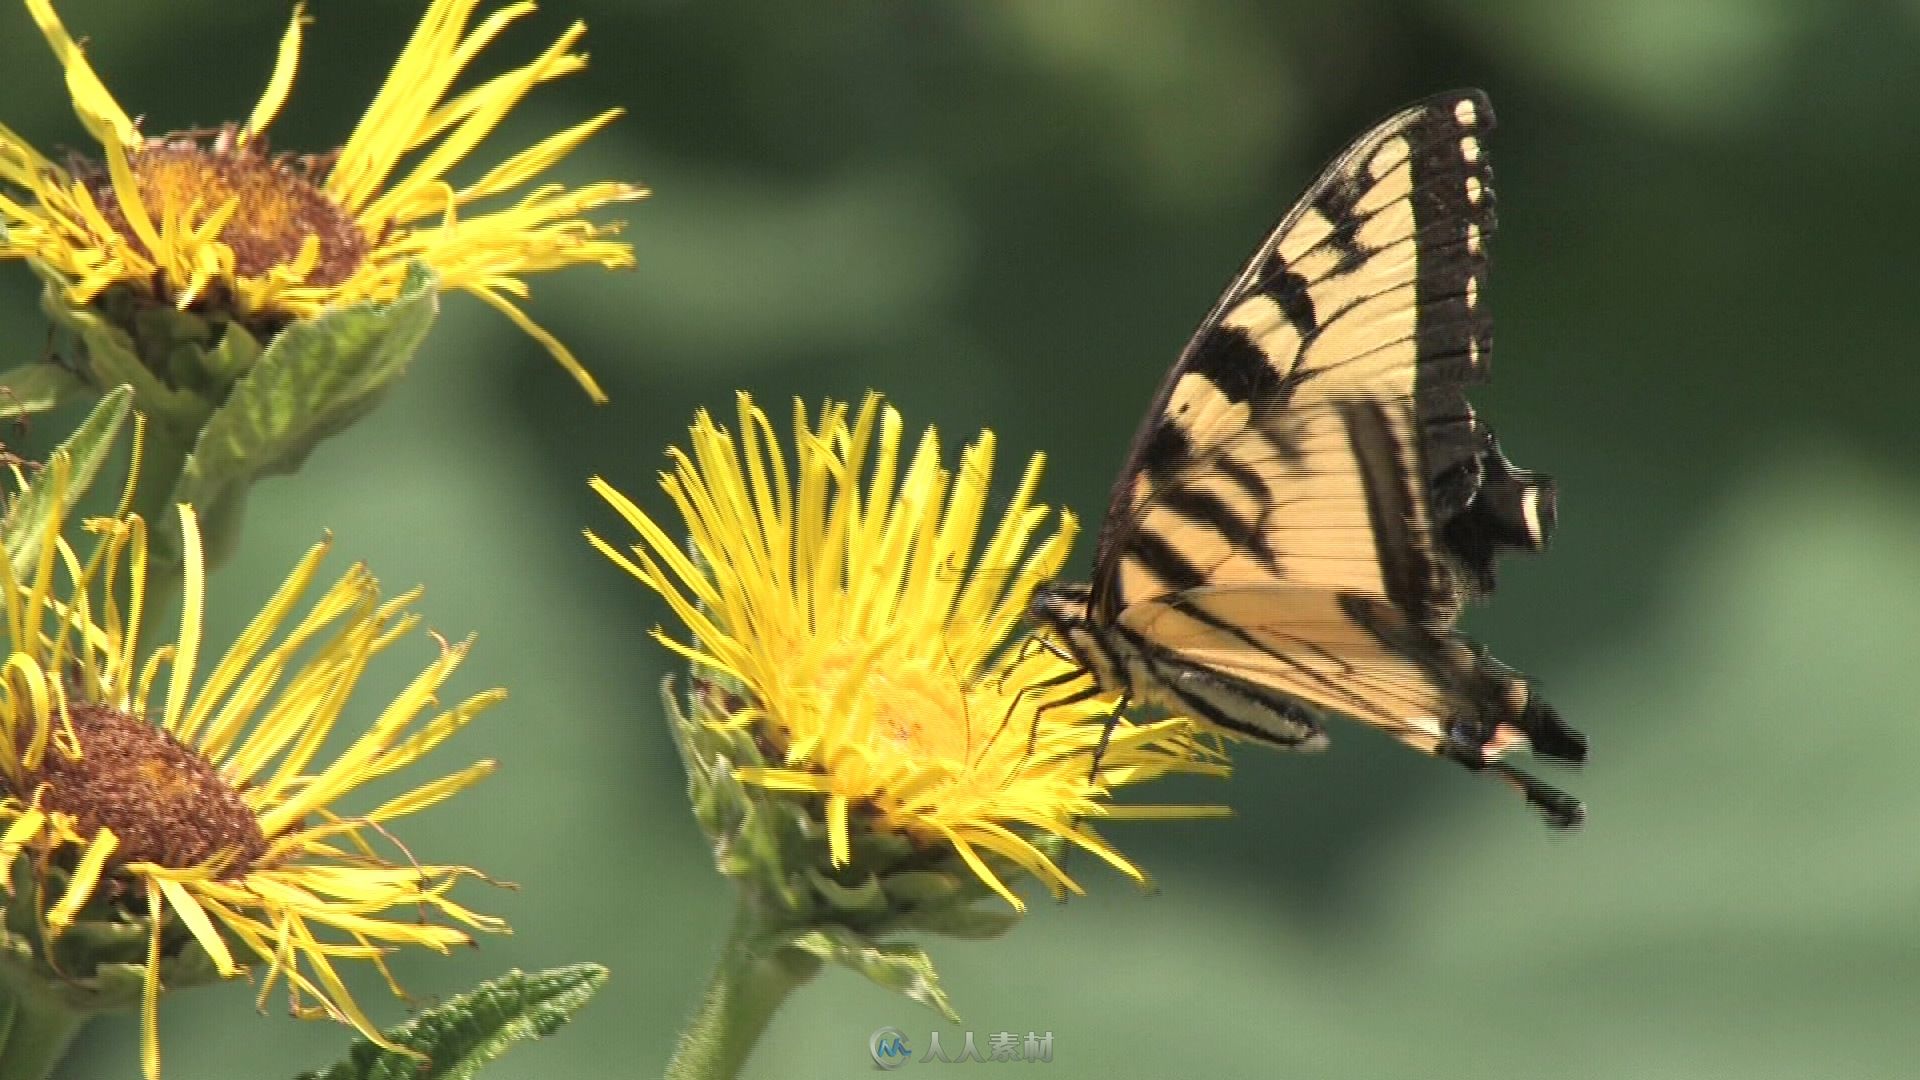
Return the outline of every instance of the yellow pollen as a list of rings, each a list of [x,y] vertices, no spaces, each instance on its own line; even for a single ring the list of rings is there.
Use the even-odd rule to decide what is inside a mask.
[[[955,761],[967,759],[971,733],[965,692],[959,678],[950,669],[925,665],[906,658],[890,658],[883,664],[861,664],[866,646],[842,646],[830,651],[822,670],[823,704],[837,700],[859,701],[872,711],[870,733],[890,741],[896,754]],[[845,681],[860,676],[862,684],[849,695]]]

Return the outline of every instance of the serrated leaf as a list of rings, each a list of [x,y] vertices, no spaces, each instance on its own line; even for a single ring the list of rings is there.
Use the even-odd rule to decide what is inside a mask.
[[[950,1022],[960,1022],[940,984],[931,960],[921,947],[903,943],[879,943],[841,927],[823,926],[792,935],[782,943],[846,967],[864,976],[879,986],[899,993],[938,1012]]]
[[[580,964],[534,973],[509,972],[383,1033],[387,1040],[413,1053],[388,1050],[363,1039],[353,1045],[346,1059],[323,1071],[302,1073],[297,1080],[467,1080],[517,1042],[551,1035],[585,1005],[608,978],[608,970],[598,964]]]
[[[131,409],[132,391],[121,385],[104,395],[83,423],[52,455],[49,466],[40,470],[24,492],[17,496],[0,522],[0,541],[19,581],[29,577],[50,519],[66,513],[90,487],[115,446],[115,440]],[[62,471],[66,482],[56,494],[54,479]],[[57,467],[52,461],[64,457],[66,465]]]
[[[418,266],[410,272],[401,295],[389,304],[354,304],[287,327],[259,355],[198,432],[175,486],[158,504],[191,503],[200,516],[210,561],[216,563],[233,547],[246,494],[259,478],[295,471],[322,440],[348,427],[374,408],[405,369],[429,331],[437,311],[437,291],[431,274]],[[217,351],[207,361],[222,365],[240,362]]]
[[[9,419],[47,411],[89,394],[88,384],[73,371],[59,363],[38,360],[0,375],[0,419]]]

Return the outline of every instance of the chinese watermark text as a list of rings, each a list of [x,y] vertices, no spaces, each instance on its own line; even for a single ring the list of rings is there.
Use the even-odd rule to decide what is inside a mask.
[[[908,1036],[897,1028],[887,1027],[874,1031],[869,1040],[870,1054],[875,1065],[883,1070],[894,1070],[910,1063],[929,1064],[1024,1062],[1051,1062],[1053,1054],[1053,1032],[1028,1032],[1023,1035],[1008,1031],[987,1033],[983,1038],[970,1030],[962,1032],[959,1047],[953,1047],[952,1032],[944,1042],[940,1031],[932,1031],[927,1039],[924,1052],[916,1057]]]

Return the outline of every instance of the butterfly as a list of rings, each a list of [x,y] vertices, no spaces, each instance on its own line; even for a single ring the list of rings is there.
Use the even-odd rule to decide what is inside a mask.
[[[1322,717],[1332,713],[1378,727],[1417,749],[1502,778],[1561,828],[1583,820],[1583,804],[1501,760],[1517,750],[1575,765],[1585,760],[1588,742],[1518,676],[1454,629],[1463,605],[1494,590],[1496,557],[1505,549],[1543,550],[1556,521],[1552,479],[1514,466],[1465,398],[1465,388],[1489,377],[1490,322],[1481,297],[1495,208],[1483,141],[1494,117],[1483,93],[1460,90],[1415,103],[1361,135],[1325,169],[1215,305],[1159,388],[1111,494],[1090,583],[1049,582],[1035,590],[1027,616],[1051,647],[1075,664],[1056,684],[1084,680],[1068,700],[1118,692],[1123,704],[1155,705],[1271,745],[1314,750],[1327,744]]]

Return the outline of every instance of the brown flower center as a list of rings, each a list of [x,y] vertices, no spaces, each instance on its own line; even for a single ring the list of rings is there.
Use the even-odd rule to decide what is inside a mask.
[[[190,868],[224,853],[221,875],[231,880],[245,874],[264,854],[267,844],[254,814],[212,765],[173,736],[141,718],[99,705],[70,705],[70,720],[82,753],[76,760],[56,746],[49,748],[38,774],[28,777],[30,787],[43,790],[43,807],[75,816],[80,834],[91,836],[100,828],[110,828],[120,841],[110,863],[149,862],[172,868]]]
[[[329,287],[345,282],[365,260],[371,246],[356,220],[321,189],[328,160],[265,154],[252,143],[240,143],[231,127],[212,134],[185,133],[147,141],[129,159],[143,206],[158,229],[162,220],[175,220],[195,230],[230,203],[238,204],[219,234],[219,240],[233,251],[236,275],[251,278],[294,263],[310,236],[319,241],[318,259],[302,280],[308,286]],[[103,167],[80,163],[79,175],[111,226],[129,241],[139,244]]]

